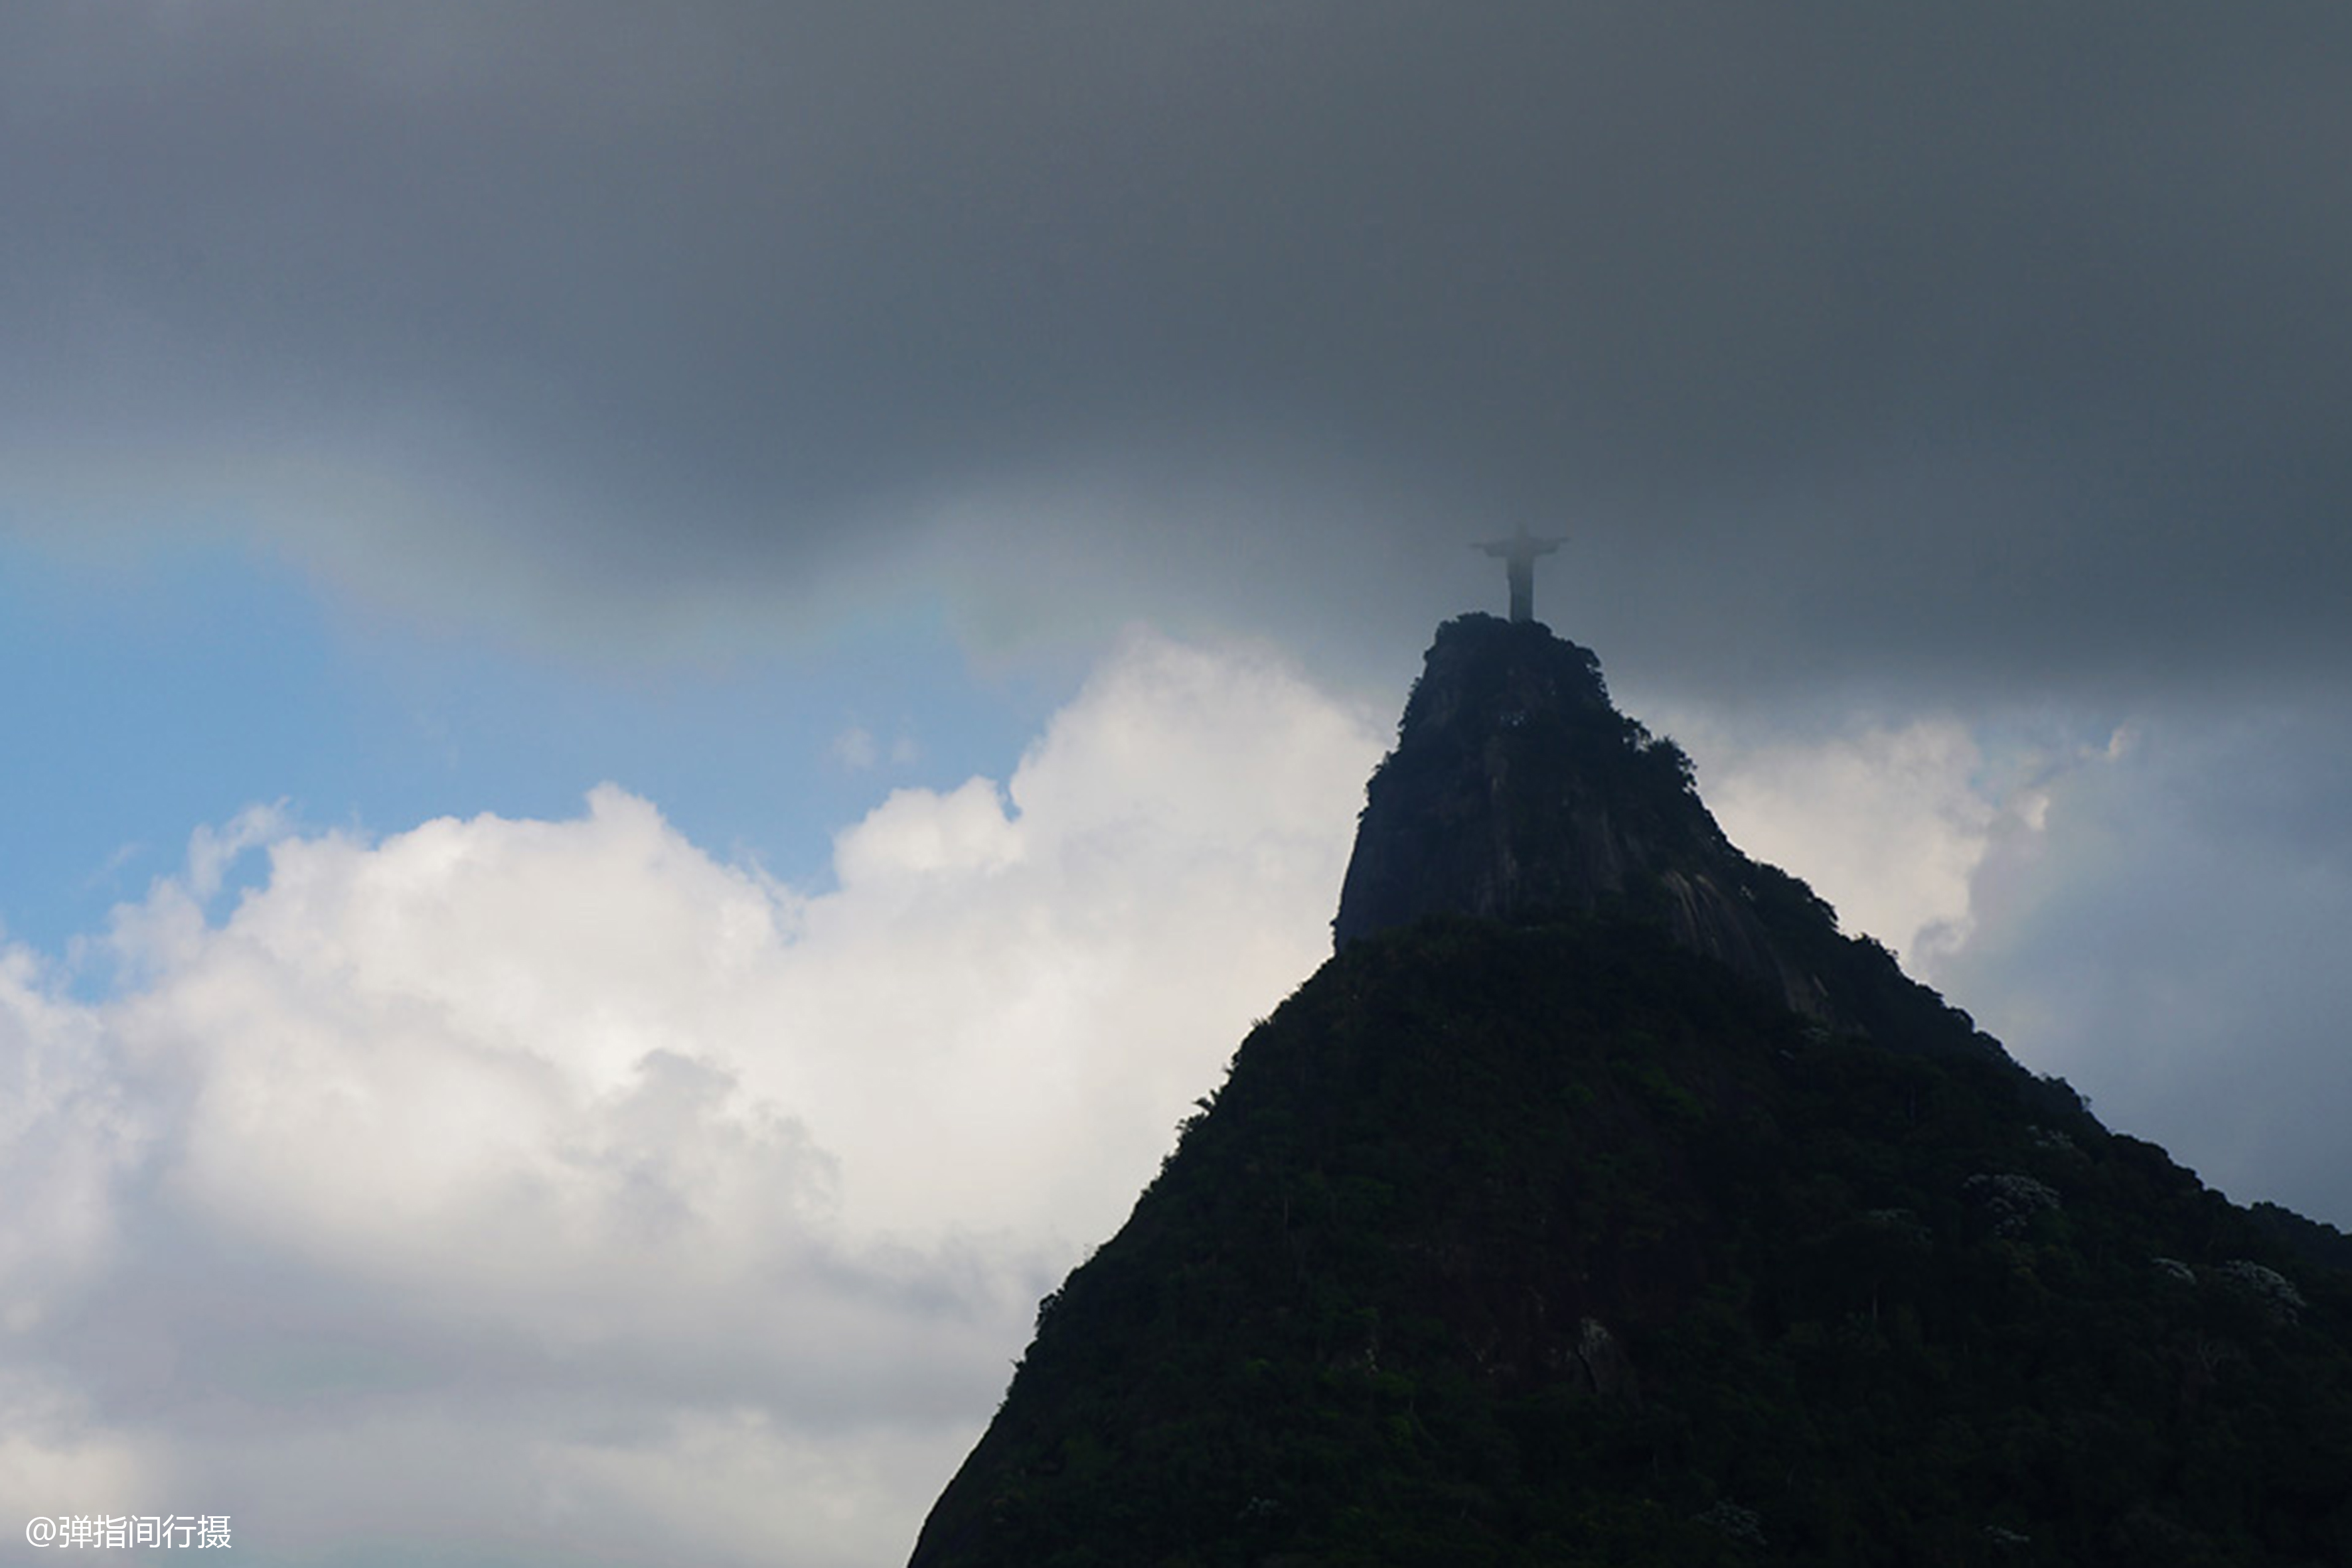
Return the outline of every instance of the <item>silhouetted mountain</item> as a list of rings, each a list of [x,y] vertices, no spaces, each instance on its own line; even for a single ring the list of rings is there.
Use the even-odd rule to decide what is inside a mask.
[[[1775,941],[1757,906],[1756,868],[1734,849],[1695,794],[1687,757],[1612,708],[1594,655],[1534,624],[1471,615],[1442,626],[1406,706],[1397,746],[1373,775],[1333,928],[1337,946],[1436,911],[1527,921],[1550,916],[1617,915],[1645,919],[1668,928],[1679,942],[1769,983],[1800,1011],[1819,1008],[1819,983]],[[1806,909],[1798,918],[1828,921]]]
[[[1697,795],[1685,753],[1612,707],[1595,655],[1538,624],[1470,614],[1441,626],[1406,706],[1397,745],[1372,776],[1333,928],[1336,946],[1438,912],[1529,922],[1571,916],[1632,920],[1661,928],[1676,942],[1760,982],[1796,1012],[1863,1029],[1911,1048],[2001,1053],[1968,1018],[1903,976],[1885,948],[1840,936],[1834,912],[1801,880],[1745,856],[1730,843]]]
[[[927,1521],[914,1565],[1706,1564],[2352,1563],[2352,1279],[2322,1261],[2347,1238],[2283,1210],[2235,1208],[2149,1144],[2104,1130],[2060,1081],[2034,1078],[1870,943],[1847,939],[1802,885],[1733,849],[1691,790],[1686,763],[1610,707],[1592,656],[1533,626],[1471,617],[1444,626],[1369,798],[1336,929],[1341,951],[1247,1039],[1122,1230],[1040,1306],[1036,1336],[993,1423]]]

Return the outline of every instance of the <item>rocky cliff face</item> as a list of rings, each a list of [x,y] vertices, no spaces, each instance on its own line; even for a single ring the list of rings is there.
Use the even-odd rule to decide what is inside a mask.
[[[1442,626],[1405,710],[1397,746],[1372,778],[1334,926],[1335,946],[1438,912],[1529,921],[1570,916],[1626,916],[1663,927],[1681,944],[1764,984],[1793,1010],[1826,1017],[1824,984],[1795,950],[1834,933],[1830,914],[1781,876],[1752,864],[1729,843],[1694,790],[1686,756],[1612,706],[1594,654],[1534,623],[1512,623],[1472,614]],[[1782,913],[1817,929],[1775,935],[1771,895],[1794,892]]]

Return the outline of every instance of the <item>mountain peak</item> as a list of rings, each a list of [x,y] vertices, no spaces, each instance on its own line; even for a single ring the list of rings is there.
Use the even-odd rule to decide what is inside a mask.
[[[1596,655],[1538,624],[1469,614],[1441,626],[1405,708],[1397,745],[1372,777],[1334,925],[1335,947],[1437,913],[1524,921],[1594,915],[1631,917],[1665,929],[1678,942],[1765,984],[1793,1010],[1826,1016],[1822,983],[1769,928],[1758,868],[1731,845],[1696,795],[1687,756],[1612,706]],[[1833,917],[1807,893],[1799,902],[1816,939],[1834,932]]]
[[[2282,1210],[2240,1211],[2152,1146],[2106,1131],[2062,1081],[2035,1078],[1786,874],[1740,855],[1699,803],[1682,753],[1613,709],[1592,654],[1532,623],[1471,616],[1443,626],[1369,796],[1336,930],[1340,951],[1248,1037],[1120,1230],[1045,1300],[1002,1407],[922,1526],[910,1568],[1072,1568],[1108,1563],[1278,1568],[1434,1563],[1804,1564],[1853,1568],[1892,1563],[2351,1563],[2352,1239]]]

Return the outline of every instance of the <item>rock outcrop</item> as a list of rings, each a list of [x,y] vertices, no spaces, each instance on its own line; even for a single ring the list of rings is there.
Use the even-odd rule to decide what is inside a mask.
[[[1334,925],[1335,946],[1438,912],[1527,921],[1571,916],[1630,917],[1665,928],[1680,944],[1763,983],[1792,1010],[1827,1017],[1823,982],[1772,929],[1771,893],[1813,927],[1811,946],[1835,931],[1832,916],[1808,894],[1790,900],[1790,879],[1751,862],[1729,843],[1696,793],[1686,755],[1612,706],[1595,655],[1541,626],[1471,614],[1442,626],[1403,713],[1397,746],[1372,777]]]

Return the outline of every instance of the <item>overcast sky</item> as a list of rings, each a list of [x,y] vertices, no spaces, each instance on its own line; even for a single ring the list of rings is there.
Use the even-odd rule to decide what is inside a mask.
[[[887,1563],[991,1413],[1040,1294],[1117,1223],[1244,1031],[1319,962],[1360,793],[1437,621],[1502,602],[1500,574],[1465,544],[1523,525],[1571,541],[1540,569],[1538,614],[1600,654],[1622,704],[1686,742],[1733,837],[1804,877],[2011,1047],[2227,1190],[2351,1226],[2352,828],[2352,16],[2326,7],[1232,4],[1171,5],[58,4],[0,14],[0,1527],[66,1513],[226,1513],[256,1563]]]

